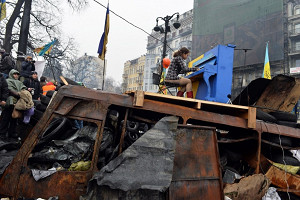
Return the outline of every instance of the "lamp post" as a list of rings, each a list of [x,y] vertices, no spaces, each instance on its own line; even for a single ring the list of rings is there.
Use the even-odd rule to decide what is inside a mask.
[[[175,23],[173,23],[174,28],[177,29],[179,28],[181,24],[180,24],[178,20],[179,20],[179,13],[177,12],[170,16],[167,15],[166,17],[157,17],[156,22],[156,26],[154,27],[154,31],[157,32],[164,33],[163,49],[161,61],[160,74],[159,72],[160,76],[161,76],[163,69],[163,60],[166,56],[167,36],[167,33],[172,31],[169,25],[170,20],[176,15],[177,15],[177,19]],[[158,23],[159,19],[163,20],[165,23],[165,27],[163,28],[162,26],[158,26]]]

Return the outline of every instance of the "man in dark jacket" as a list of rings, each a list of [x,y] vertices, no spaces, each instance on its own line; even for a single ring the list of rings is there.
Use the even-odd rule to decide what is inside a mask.
[[[40,83],[38,79],[38,75],[37,72],[34,71],[30,73],[32,74],[30,78],[31,79],[27,79],[23,82],[24,84],[27,88],[30,93],[31,91],[32,97],[32,99],[36,100],[40,100],[41,88]]]
[[[15,64],[13,60],[9,54],[4,51],[6,50],[1,49],[0,52],[1,56],[0,71],[2,73],[3,73],[4,78],[7,78],[9,73],[11,69],[14,69]]]
[[[25,61],[22,62],[22,67],[21,76],[23,77],[23,81],[21,78],[20,80],[24,82],[24,79],[29,79],[31,75],[32,70],[33,71],[35,71],[35,64],[34,64],[35,62],[33,61],[31,56],[27,56]]]
[[[6,105],[6,101],[9,95],[9,92],[7,83],[2,73],[0,73],[0,106],[4,106]]]

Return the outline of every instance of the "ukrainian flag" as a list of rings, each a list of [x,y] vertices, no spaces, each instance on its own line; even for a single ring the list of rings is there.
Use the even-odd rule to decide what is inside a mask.
[[[103,33],[99,44],[98,51],[99,56],[98,57],[103,60],[105,59],[106,47],[106,46],[108,42],[109,25],[109,5],[107,5],[106,19],[105,22],[104,33]]]
[[[0,21],[6,17],[6,0],[0,0],[0,4],[1,2],[0,7]]]
[[[37,48],[33,50],[34,52],[38,53],[39,56],[43,56],[44,54],[48,54],[49,56],[50,50],[51,52],[53,46],[56,41],[57,40],[53,40],[53,41],[41,47]]]
[[[263,75],[262,77],[267,79],[271,79],[270,65],[268,51],[268,44],[267,42],[266,49],[265,57],[264,68]]]

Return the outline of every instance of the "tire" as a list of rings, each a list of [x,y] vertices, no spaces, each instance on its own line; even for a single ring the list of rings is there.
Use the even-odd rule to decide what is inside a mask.
[[[139,137],[139,134],[135,132],[127,132],[127,136],[128,138],[131,142],[135,142]]]
[[[297,122],[297,116],[298,115],[287,112],[270,112],[269,114],[273,116],[279,121],[286,121],[293,122]]]
[[[36,146],[35,148],[39,149],[39,148],[43,147],[46,143],[50,142],[56,135],[60,134],[67,122],[67,118],[63,118],[65,117],[61,118],[58,118],[51,122],[44,132],[39,142]]]
[[[55,92],[54,90],[51,90],[47,92],[46,95],[46,96],[51,98]]]
[[[270,134],[265,137],[262,138],[266,140],[267,140],[273,143],[275,143],[279,145],[281,144],[282,146],[291,147],[292,147],[292,145],[293,139],[289,137],[285,136],[280,135],[282,136]]]
[[[51,98],[48,97],[44,95],[41,95],[41,103],[47,106],[49,103]]]
[[[140,123],[139,126],[139,131],[143,132],[144,133],[148,131],[149,129],[149,128],[148,124],[144,123]]]
[[[283,155],[281,154],[276,154],[278,155],[273,155],[271,160],[274,162],[282,164],[290,165],[295,166],[300,166],[300,162],[295,158],[291,156],[287,155],[284,156],[284,160],[283,158]],[[284,162],[285,160],[285,164]]]
[[[257,109],[256,118],[264,121],[269,122],[276,123],[277,121],[277,119],[273,116],[267,113],[262,111],[263,110]]]
[[[136,122],[127,120],[127,124],[126,129],[131,132],[138,131],[139,126],[139,122]]]
[[[286,126],[294,128],[297,128],[297,123],[296,122],[286,121],[278,121],[277,124]]]

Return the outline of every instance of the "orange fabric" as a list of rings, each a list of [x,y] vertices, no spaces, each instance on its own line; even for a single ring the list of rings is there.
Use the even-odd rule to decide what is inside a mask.
[[[57,88],[53,85],[46,85],[42,87],[43,91],[43,95],[46,95],[47,92],[53,90],[55,90]]]

